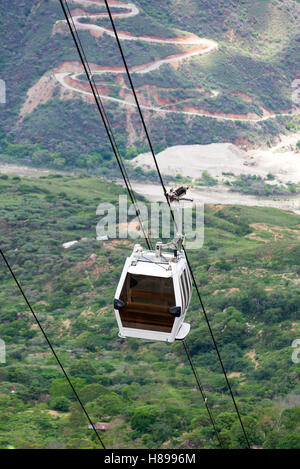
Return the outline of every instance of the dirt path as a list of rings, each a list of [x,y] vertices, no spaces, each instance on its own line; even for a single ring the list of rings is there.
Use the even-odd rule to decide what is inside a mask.
[[[218,44],[214,41],[199,37],[193,34],[177,38],[164,38],[152,36],[135,36],[127,32],[122,31],[118,31],[120,40],[135,41],[141,41],[150,43],[165,44],[171,44],[181,46],[196,46],[190,50],[160,59],[154,61],[143,65],[133,67],[130,69],[132,73],[143,74],[156,70],[164,64],[169,63],[178,63],[191,57],[197,55],[201,55],[210,53],[218,49]],[[274,119],[279,116],[290,116],[290,113],[268,113],[261,117],[250,116],[248,115],[242,116],[228,115],[220,113],[213,113],[203,110],[182,110],[166,109],[163,107],[157,107],[141,105],[142,109],[164,114],[178,114],[192,116],[205,117],[218,120],[229,121],[261,122],[270,119]],[[79,62],[75,62],[73,69],[68,66],[59,67],[54,76],[60,85],[69,91],[75,92],[87,96],[93,96],[88,87],[85,90],[84,83],[80,78],[82,74],[81,66],[78,68]],[[111,29],[91,23],[85,23],[81,21],[89,19],[93,21],[109,17],[105,11],[97,13],[89,13],[78,8],[73,13],[73,19],[77,29],[89,31],[95,37],[100,37],[105,33],[114,38],[114,33]],[[112,15],[115,19],[128,18],[138,15],[140,12],[137,6],[131,3],[122,3],[118,1],[110,1],[110,7],[115,10],[116,9],[122,10],[119,12],[113,11]],[[100,67],[93,64],[91,70],[94,77],[106,73],[115,74],[125,74],[124,67]],[[135,103],[131,100],[125,100],[112,97],[107,94],[100,94],[101,99],[117,103],[124,106],[136,107]],[[84,6],[105,7],[102,1],[98,0],[73,0],[74,3]],[[59,29],[59,25],[67,21],[61,20],[56,23],[55,27]]]

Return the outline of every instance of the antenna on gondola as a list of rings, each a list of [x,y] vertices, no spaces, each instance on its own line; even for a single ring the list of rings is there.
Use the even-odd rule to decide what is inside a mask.
[[[177,223],[175,224],[177,229],[177,234],[171,242],[164,244],[160,242],[156,242],[156,258],[161,257],[162,253],[162,249],[173,249],[174,253],[174,260],[176,260],[178,256],[178,252],[182,253],[183,249],[184,237],[182,230],[183,223],[182,222],[182,210],[181,201],[186,201],[193,202],[193,199],[184,198],[190,186],[181,186],[176,189],[172,188],[167,193],[167,197],[170,203],[170,206],[175,208],[177,213]]]
[[[167,192],[167,197],[170,202],[171,203],[175,201],[180,202],[180,200],[193,202],[193,199],[188,199],[183,197],[187,192],[189,190],[189,186],[181,186],[176,189],[171,188],[169,192]]]
[[[121,276],[114,302],[114,307],[120,332],[118,336],[125,337],[133,337],[146,338],[156,340],[166,340],[169,342],[176,340],[182,340],[191,365],[193,366],[184,338],[188,335],[190,325],[181,322],[183,318],[183,312],[181,307],[171,307],[168,312],[177,319],[172,323],[168,324],[157,324],[153,327],[147,320],[141,324],[137,324],[137,319],[134,315],[135,311],[131,311],[133,314],[130,318],[120,317],[120,311],[127,312],[126,295],[127,286],[129,286],[129,300],[130,298],[130,289],[134,288],[137,284],[135,278],[128,277],[128,281],[124,283]],[[184,257],[184,264],[185,270],[182,279],[187,276],[184,281],[180,286],[181,300],[185,296],[185,305],[189,303],[191,296],[192,279],[210,332],[228,387],[231,396],[243,431],[248,448],[250,449],[250,443],[239,412],[221,357],[219,350],[214,337],[206,311],[203,304],[193,271],[190,268],[190,262],[182,245],[182,254]],[[103,0],[105,4],[115,36],[134,97],[153,158],[163,191],[169,205],[171,207],[170,202],[158,164],[137,96],[114,22],[107,0]],[[77,44],[77,39],[78,35],[73,21],[73,25],[77,38],[74,33],[65,9],[63,5],[63,0],[60,0],[67,21],[85,71],[97,105],[97,97],[94,87],[96,88],[94,80],[91,80],[82,55]],[[154,260],[147,259],[143,252],[142,248],[138,244],[131,257],[127,259],[123,271],[122,276],[126,275],[126,263],[132,263],[132,267],[138,264],[136,255],[139,250],[141,260],[154,263]],[[182,187],[170,194],[171,198],[175,195],[175,200],[186,192],[183,185]],[[223,446],[216,427],[205,398],[204,400],[221,447]],[[144,298],[150,304],[153,297],[153,292],[157,294],[157,290],[155,287],[154,291],[148,290],[148,298]],[[172,282],[169,278],[169,285],[171,288],[169,299],[174,297],[175,291],[172,291]],[[196,369],[194,367],[193,371],[198,383],[199,390],[201,391],[201,386],[198,380]],[[103,114],[100,112],[103,121],[109,137],[111,139]],[[178,271],[173,278],[173,283],[178,285]],[[158,263],[157,266],[166,270],[170,270],[171,262],[169,262],[169,269]],[[128,192],[129,192],[126,179],[121,167],[120,167]],[[189,284],[190,292],[184,291],[184,288]],[[145,232],[146,242],[150,244],[150,240]],[[125,323],[130,326],[132,324],[132,328],[125,327]],[[124,294],[125,301],[119,297]],[[166,335],[162,336],[163,328]],[[157,333],[154,337],[154,327]],[[159,280],[162,276],[155,277]],[[72,16],[68,8],[71,20]],[[177,289],[176,298],[177,300],[178,289]],[[177,321],[181,318],[180,324]]]
[[[187,191],[188,186],[182,186],[176,189],[171,189],[169,193],[170,203],[176,207],[178,214],[177,233],[173,240],[165,244],[157,242],[155,250],[144,251],[140,245],[135,246],[132,254],[126,261],[115,295],[114,308],[119,330],[119,337],[131,337],[172,342],[176,340],[184,340],[190,331],[190,325],[184,322],[192,294],[192,285],[191,276],[183,248],[184,238],[182,231],[182,210],[181,203]],[[173,255],[167,250],[173,250]]]

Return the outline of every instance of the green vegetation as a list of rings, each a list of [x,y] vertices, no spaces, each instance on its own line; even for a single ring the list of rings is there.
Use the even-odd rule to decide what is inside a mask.
[[[181,345],[119,339],[112,307],[114,292],[126,256],[132,249],[132,242],[116,240],[101,242],[95,241],[96,209],[100,202],[116,203],[123,189],[95,176],[120,177],[119,171],[94,107],[76,96],[62,101],[59,84],[54,88],[52,97],[21,120],[19,113],[29,90],[45,74],[66,61],[79,61],[70,34],[55,33],[53,26],[63,16],[58,2],[44,0],[33,6],[31,1],[3,0],[0,6],[1,78],[6,81],[8,104],[0,107],[0,161],[75,171],[82,176],[53,175],[34,179],[0,175],[0,243],[93,421],[109,422],[111,428],[102,436],[109,447],[136,448],[212,448],[217,443]],[[261,448],[299,448],[299,388],[300,368],[291,359],[293,340],[299,338],[300,324],[299,216],[270,208],[209,206],[205,212],[205,243],[202,249],[189,253],[197,281],[252,445]],[[191,107],[213,112],[262,115],[261,106],[274,112],[291,109],[290,84],[296,75],[299,61],[296,2],[276,0],[182,0],[180,10],[176,0],[135,0],[142,9],[140,17],[119,21],[117,26],[137,35],[141,33],[167,37],[184,35],[183,30],[218,41],[221,50],[185,61],[177,68],[166,65],[149,74],[132,74],[143,102],[168,109],[183,110]],[[0,448],[97,448],[97,442],[33,319],[1,260],[0,267],[0,336],[7,346],[7,364],[0,364]],[[155,150],[160,151],[167,146],[219,142],[271,143],[280,132],[299,130],[299,117],[283,117],[253,124],[147,112],[145,116]],[[200,316],[197,299],[193,297],[188,317],[192,327],[188,341],[225,447],[239,448],[245,445],[205,322]],[[147,148],[138,115],[115,103],[104,103],[129,174],[133,175],[129,160]],[[122,66],[116,43],[107,35],[97,39],[86,32],[79,33],[90,61],[103,66]],[[183,51],[179,47],[124,41],[124,49],[130,67]],[[298,192],[298,185],[274,186],[271,173],[266,179],[242,177],[230,182],[232,190],[268,195]],[[128,81],[105,74],[95,79],[115,97],[120,97]],[[176,182],[209,186],[218,182],[205,171],[197,182],[177,174]],[[134,174],[141,180],[158,177],[139,169]],[[67,250],[61,245],[73,239],[79,242]]]
[[[196,179],[196,185],[203,186],[214,186],[218,184],[218,181],[214,178],[212,177],[208,171],[203,171],[202,176],[201,178]]]
[[[291,0],[280,1],[270,0],[216,1],[212,3],[207,0],[183,0],[179,10],[176,0],[166,2],[137,0],[141,13],[137,17],[118,20],[118,27],[137,35],[144,34],[169,37],[185,35],[189,32],[216,40],[219,44],[219,51],[183,61],[177,69],[167,64],[147,74],[132,74],[141,100],[149,105],[177,110],[198,109],[213,113],[262,115],[262,107],[274,112],[291,111],[291,84],[297,73],[299,62],[297,20],[299,6]],[[0,160],[26,163],[67,170],[82,169],[98,174],[116,176],[115,168],[103,126],[99,122],[94,107],[75,95],[70,99],[61,100],[61,85],[54,87],[51,99],[37,107],[22,120],[18,114],[26,99],[28,90],[44,75],[66,61],[78,61],[77,52],[68,33],[58,33],[54,26],[63,16],[58,2],[44,0],[34,7],[30,1],[2,0],[0,8],[0,39],[3,53],[0,62],[1,79],[6,80],[8,104],[0,107]],[[189,144],[203,144],[228,141],[235,143],[242,141],[254,145],[273,142],[278,134],[297,127],[297,118],[283,117],[254,125],[244,122],[219,121],[202,117],[189,117],[178,114],[162,114],[153,112],[145,115],[155,150],[159,151],[167,146]],[[118,145],[124,153],[134,145],[139,151],[147,148],[138,114],[114,103],[104,102]],[[96,39],[88,31],[80,31],[80,37],[89,61],[104,66],[121,66],[122,62],[115,41],[106,34]],[[168,44],[164,45],[123,40],[124,50],[130,67],[181,52],[182,48]],[[125,87],[129,88],[128,79],[109,75],[97,76],[97,82],[107,88],[112,97],[122,98]],[[86,9],[94,12],[100,7]]]
[[[162,25],[160,20],[155,20],[152,16],[147,14],[142,10],[141,10],[139,15],[135,16],[131,18],[116,19],[115,22],[116,26],[121,30],[136,35],[137,37],[142,36],[152,36],[164,38],[173,38],[185,36],[184,35],[183,31],[177,30],[173,27],[169,28],[164,25]],[[94,23],[111,29],[111,21],[107,18],[102,18]]]
[[[178,4],[176,0],[169,0],[162,3],[158,0],[154,0],[150,3],[146,0],[137,0],[136,4],[140,5],[148,15],[169,27],[182,28],[203,37],[208,37],[223,43],[229,43],[237,47],[261,56],[275,54],[292,40],[296,32],[296,26],[295,21],[299,14],[299,8],[293,0],[217,0],[213,3],[208,0],[183,0],[180,4],[180,15],[178,9]]]
[[[107,446],[127,448],[209,448],[217,445],[206,413],[180,343],[171,344],[118,338],[116,324],[112,309],[113,294],[125,259],[133,244],[128,241],[95,242],[96,208],[100,202],[116,202],[123,189],[93,177],[76,177],[56,175],[32,179],[1,175],[0,180],[0,243],[80,396],[94,421],[110,422],[110,429],[102,435]],[[201,293],[252,444],[257,447],[274,448],[299,448],[299,366],[291,361],[291,342],[299,337],[300,325],[299,305],[300,295],[299,235],[300,216],[271,208],[209,206],[205,213],[205,242],[202,249],[189,253]],[[0,335],[7,345],[7,364],[0,364],[0,448],[94,448],[98,445],[42,336],[2,262],[0,269],[1,288],[0,297],[1,322]],[[245,445],[204,319],[199,314],[198,300],[193,296],[188,317],[192,325],[188,342],[226,447],[237,448]],[[76,239],[80,242],[68,249],[63,249],[62,243]]]
[[[244,193],[245,194],[253,194],[259,196],[280,196],[287,195],[296,194],[300,192],[300,184],[289,183],[285,185],[269,184],[268,181],[274,180],[274,176],[270,172],[264,180],[261,176],[253,175],[241,175],[236,178],[228,184],[231,189],[231,191]]]

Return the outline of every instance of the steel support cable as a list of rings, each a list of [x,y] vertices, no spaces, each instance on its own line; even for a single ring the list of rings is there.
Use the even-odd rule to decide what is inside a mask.
[[[147,235],[140,214],[137,203],[131,183],[125,166],[122,160],[121,155],[118,148],[111,125],[100,96],[98,90],[97,85],[95,82],[93,74],[90,68],[89,62],[87,58],[78,32],[71,13],[67,0],[65,0],[66,8],[73,27],[73,30],[78,42],[77,43],[80,50],[89,73],[88,78],[90,77],[92,83],[100,106],[102,111],[102,118],[105,119],[108,128],[118,156],[117,160],[119,164],[119,167],[122,166],[123,172],[126,178],[127,183],[130,190],[128,192],[130,196],[132,202],[135,208],[136,214],[138,216],[140,225],[142,229],[144,237],[147,243],[148,248],[152,250],[151,240]]]
[[[110,122],[105,110],[104,106],[98,91],[97,84],[96,84],[87,58],[79,35],[76,27],[70,10],[68,5],[67,0],[65,0],[66,8],[73,27],[73,30],[78,42],[77,43],[80,50],[84,59],[89,74],[86,78],[90,77],[92,83],[95,91],[96,96],[102,111],[102,118],[105,119],[108,128],[117,153],[118,157],[115,155],[119,164],[119,168],[123,170],[122,172],[123,178],[128,185],[127,189],[132,202],[135,208],[136,215],[138,216],[140,225],[142,229],[144,237],[147,243],[148,248],[152,250],[151,240],[147,235],[140,214],[135,196],[126,168],[124,164],[119,150],[114,135]],[[124,174],[126,179],[124,179]]]
[[[202,397],[210,419],[220,445],[222,448],[222,442],[219,435],[212,413],[208,405],[206,396],[202,386],[196,369],[194,365],[188,347],[184,341],[184,348],[189,362]],[[90,75],[86,74],[88,78],[92,76],[87,59],[86,58],[79,36],[66,0],[65,1],[68,12],[72,22],[73,26],[79,45],[82,50],[82,56],[87,64],[87,68],[90,74]],[[156,159],[155,158],[157,170],[164,190],[165,195],[167,198],[167,193],[160,172]],[[154,152],[150,138],[148,133],[147,128],[144,121],[145,128],[147,135],[148,141],[150,145],[152,153]],[[124,58],[124,63],[127,69],[127,64]],[[93,79],[93,83],[96,89],[95,83]],[[138,103],[137,97],[135,96],[137,103]],[[135,92],[133,85],[132,84],[132,88]],[[142,119],[143,119],[142,113],[141,115]],[[173,213],[171,210],[172,215],[173,217]],[[69,26],[71,31],[70,24]],[[98,96],[101,102],[99,95]]]
[[[151,241],[145,230],[143,222],[140,216],[140,212],[137,206],[137,204],[126,169],[124,165],[114,138],[108,118],[106,114],[99,94],[96,86],[88,63],[75,25],[66,0],[59,0],[71,34],[79,56],[90,86],[96,105],[101,117],[112,148],[122,175],[128,193],[130,197],[131,201],[135,208],[136,214],[143,232],[148,249],[152,250],[152,246]],[[70,18],[68,15],[69,11]]]
[[[50,340],[47,335],[36,314],[33,309],[24,291],[16,277],[8,261],[1,248],[0,249],[0,253],[11,275],[17,286],[27,305],[43,335],[51,351],[63,373],[73,393],[76,398],[94,431],[98,440],[101,445],[103,449],[106,449],[104,444],[93,423],[87,411],[71,381],[60,360],[52,345]]]
[[[110,122],[107,115],[103,104],[101,98],[99,94],[97,85],[94,79],[94,76],[90,68],[89,62],[86,56],[80,37],[73,19],[67,0],[63,0],[65,1],[66,9],[69,15],[69,19],[70,19],[73,27],[73,31],[77,39],[77,43],[81,53],[84,59],[84,62],[88,70],[88,77],[91,81],[93,85],[97,98],[98,102],[101,107],[102,112],[102,116],[105,120],[107,126],[110,132],[111,137],[113,142],[114,142],[115,148],[118,154],[119,160],[127,179],[128,184],[130,188],[131,192],[133,192],[132,188],[125,166],[122,161],[120,153],[114,136]]]
[[[142,123],[147,139],[155,165],[159,178],[167,203],[168,203],[173,220],[175,223],[175,218],[161,173],[159,167],[154,150],[151,140],[137,96],[135,89],[127,63],[114,21],[107,0],[104,0],[110,20],[119,49],[131,88]],[[244,426],[241,417],[226,371],[216,342],[214,336],[198,287],[185,248],[183,248],[192,277],[195,288],[209,331],[221,365],[222,371],[226,381],[234,406],[236,412],[248,447],[250,448],[249,440]]]
[[[205,393],[204,389],[200,381],[200,379],[196,368],[193,362],[190,351],[187,345],[185,340],[183,340],[183,346],[194,375],[197,385],[202,397],[205,406],[214,430],[219,443],[222,449],[224,448],[223,445],[220,435],[218,431],[214,417],[210,408],[208,404],[208,400]]]
[[[111,11],[109,6],[107,0],[104,0],[110,20],[118,46],[123,62],[126,72],[130,85],[137,107],[143,126],[151,152],[154,157],[154,161],[160,180],[164,193],[164,194],[167,199],[167,193],[160,173],[158,165],[156,160],[153,146],[147,128],[142,111],[141,110],[140,106],[129,70],[123,50],[120,41],[115,25]]]
[[[87,58],[71,13],[68,4],[67,0],[64,0],[66,10],[65,10],[61,0],[60,2],[68,25],[84,69],[92,91],[107,133],[111,141],[110,142],[116,158],[128,192],[131,200],[135,208],[136,214],[139,219],[139,222],[143,232],[148,248],[152,250],[151,241],[146,233],[140,214],[128,174],[122,160],[110,123],[100,96],[98,92],[98,89],[89,65],[89,62]],[[66,13],[67,10],[69,17]]]
[[[193,282],[203,313],[206,323],[208,327],[211,338],[219,360],[224,377],[226,381],[227,386],[240,424],[249,450],[251,448],[247,433],[242,420],[241,415],[232,390],[231,385],[226,372],[221,355],[212,330],[210,322],[208,318],[206,310],[203,303],[197,283],[188,257],[185,248],[183,248],[191,274]]]
[[[80,50],[89,73],[89,76],[93,84],[97,97],[99,103],[101,107],[103,115],[106,121],[108,127],[110,131],[110,134],[114,143],[116,149],[118,153],[119,158],[125,173],[127,177],[129,186],[132,192],[132,189],[127,173],[125,166],[122,162],[119,150],[114,136],[110,122],[107,115],[103,104],[99,94],[97,85],[94,79],[94,76],[90,68],[89,62],[87,58],[78,32],[72,15],[68,5],[67,0],[65,0],[65,3],[68,14],[72,24],[74,33],[77,39]]]

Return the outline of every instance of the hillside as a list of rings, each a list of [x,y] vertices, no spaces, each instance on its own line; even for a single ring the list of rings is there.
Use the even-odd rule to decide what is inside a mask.
[[[279,1],[271,0],[216,1],[172,0],[166,2],[137,0],[130,6],[123,1],[123,8],[114,7],[113,12],[125,52],[156,150],[175,145],[230,142],[249,147],[266,144],[299,123],[293,115],[296,111],[291,101],[291,84],[299,72],[298,32],[299,4],[292,0]],[[1,18],[0,36],[3,52],[0,64],[0,73],[7,86],[7,105],[0,108],[0,157],[2,161],[18,162],[67,169],[81,168],[91,172],[98,170],[105,174],[114,174],[116,169],[103,127],[98,121],[72,40],[67,30],[59,4],[56,0],[42,0],[33,6],[29,0],[21,2],[3,0],[0,7]],[[141,126],[131,98],[127,80],[120,70],[122,63],[101,1],[73,0],[69,5],[76,19],[80,36],[106,106],[122,154],[128,159],[147,149]]]
[[[33,179],[0,175],[0,242],[57,352],[94,421],[110,422],[110,428],[103,436],[106,446],[116,448],[208,448],[217,444],[212,439],[213,433],[180,343],[168,344],[118,338],[112,306],[114,292],[124,260],[131,248],[130,242],[112,240],[101,243],[95,241],[96,209],[100,202],[115,202],[123,189],[95,178],[54,175]],[[203,249],[190,253],[198,284],[253,447],[276,448],[299,448],[299,391],[300,367],[292,361],[292,340],[299,338],[300,265],[299,258],[300,216],[275,209],[220,205],[205,207],[205,243]],[[0,277],[2,286],[0,294],[0,336],[7,344],[7,365],[0,364],[0,448],[95,448],[96,442],[38,328],[1,262]],[[243,447],[244,443],[208,333],[197,300],[193,298],[189,314],[191,329],[188,342],[226,447]],[[62,243],[76,239],[80,242],[68,249],[62,247]]]

